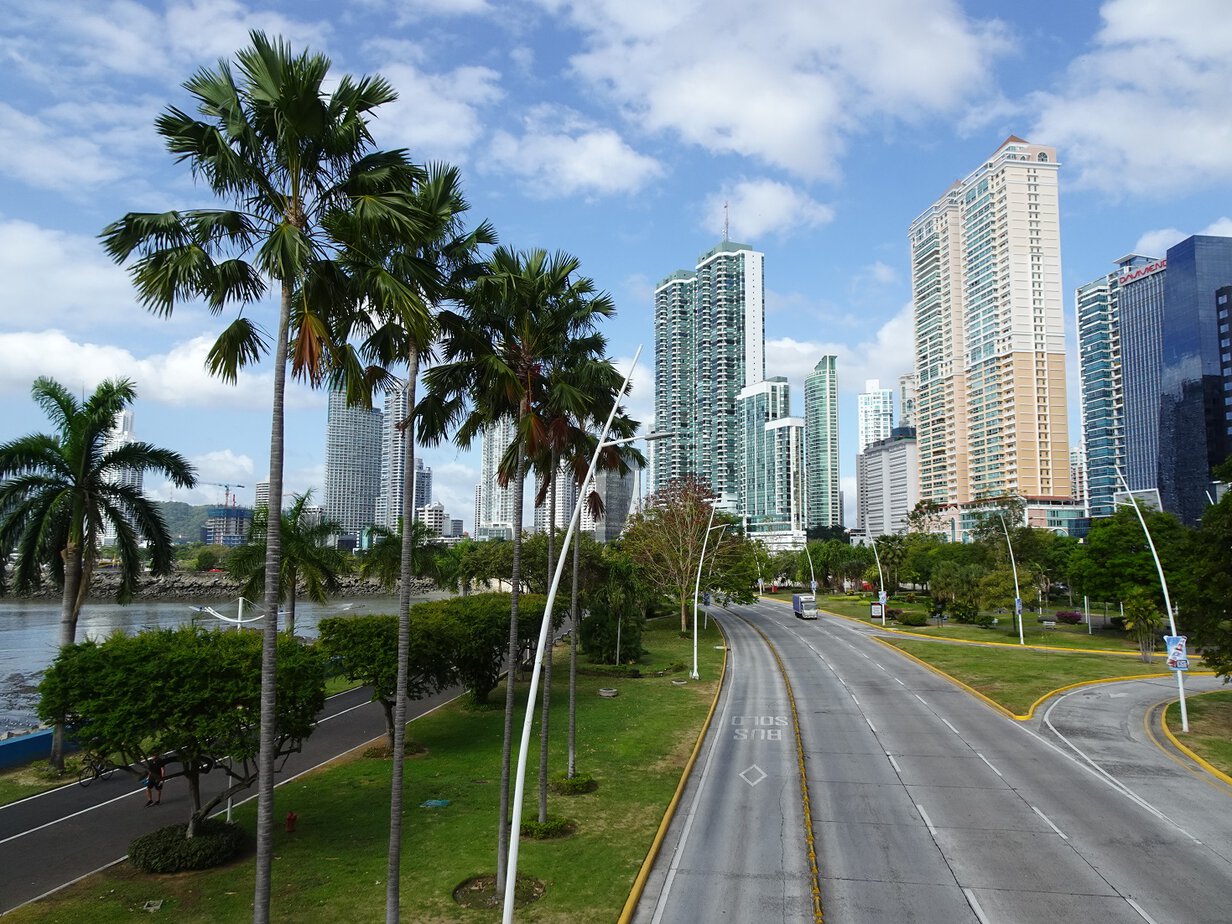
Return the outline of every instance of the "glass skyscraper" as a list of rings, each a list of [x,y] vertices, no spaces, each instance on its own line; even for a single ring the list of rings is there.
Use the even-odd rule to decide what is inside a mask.
[[[1125,477],[1132,491],[1154,491],[1158,489],[1159,427],[1158,409],[1165,281],[1167,273],[1167,260],[1132,254],[1117,261],[1121,268],[1117,280],[1124,405],[1124,439]]]
[[[376,503],[380,491],[382,430],[382,413],[374,408],[348,405],[344,391],[331,390],[328,403],[324,509],[326,517],[340,524],[344,535],[358,539],[362,531],[375,523]]]
[[[858,424],[858,453],[863,453],[868,445],[889,438],[893,425],[893,393],[891,389],[881,389],[879,379],[866,380],[865,391],[857,396]]]
[[[655,290],[655,429],[674,434],[652,444],[655,490],[690,474],[709,486],[726,508],[733,511],[738,507],[739,429],[735,399],[741,389],[764,379],[764,327],[763,254],[744,244],[724,241],[702,256],[693,271],[677,271],[663,280]]]
[[[805,380],[804,413],[806,492],[806,529],[841,525],[843,520],[840,489],[838,411],[837,359],[833,354],[822,357]]]

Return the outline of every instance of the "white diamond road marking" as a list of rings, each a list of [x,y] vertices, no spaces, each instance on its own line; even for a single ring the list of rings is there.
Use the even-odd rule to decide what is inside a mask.
[[[769,776],[756,765],[752,765],[738,775],[743,779],[753,788]]]

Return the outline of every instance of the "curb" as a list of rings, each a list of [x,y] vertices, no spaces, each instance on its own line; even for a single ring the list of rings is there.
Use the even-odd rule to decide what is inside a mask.
[[[1232,787],[1232,777],[1216,768],[1180,741],[1171,730],[1166,720],[1167,707],[1178,700],[1171,700],[1166,702],[1160,714],[1160,725],[1164,734],[1172,745],[1201,768],[1227,785]],[[1208,695],[1206,692],[1197,695]],[[1221,691],[1207,691],[1211,692],[1223,692]]]

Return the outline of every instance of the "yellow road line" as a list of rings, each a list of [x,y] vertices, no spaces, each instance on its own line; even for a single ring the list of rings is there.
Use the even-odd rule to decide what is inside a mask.
[[[1166,720],[1167,706],[1178,700],[1171,700],[1162,704],[1160,711],[1160,726],[1168,740],[1174,747],[1204,770],[1226,785],[1232,786],[1232,777],[1216,768],[1180,741],[1171,730]],[[1153,735],[1152,740],[1159,746]],[[1219,691],[1206,691],[1209,692],[1221,692]],[[1147,717],[1144,716],[1144,724]],[[1148,735],[1151,729],[1148,727]]]

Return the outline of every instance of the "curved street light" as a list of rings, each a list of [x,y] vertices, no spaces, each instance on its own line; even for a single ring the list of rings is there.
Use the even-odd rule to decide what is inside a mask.
[[[715,529],[725,528],[727,524],[712,525],[716,506],[712,505],[699,561],[697,576],[695,584],[695,590],[693,614],[693,664],[690,679],[699,680],[698,665],[698,637],[697,618],[701,571],[704,563],[709,533]]]
[[[1023,625],[1023,607],[1020,592],[1015,560],[1006,522],[1003,514],[998,513],[1006,538],[1014,577],[1015,595],[1015,610],[1019,633],[1020,645],[1025,645]]]
[[[876,543],[870,533],[866,528],[865,535],[874,553],[876,565],[878,570],[879,580],[879,601],[881,605],[881,618],[883,627],[887,626],[887,618],[888,596],[882,567],[880,561]]]

